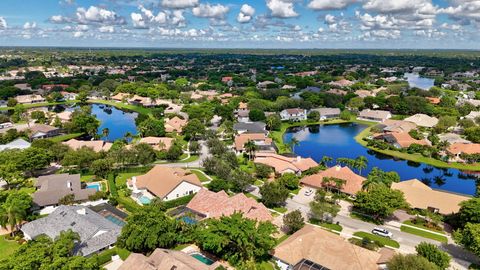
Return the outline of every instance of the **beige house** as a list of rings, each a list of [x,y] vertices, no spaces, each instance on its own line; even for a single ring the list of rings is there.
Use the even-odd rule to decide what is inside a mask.
[[[26,104],[41,103],[47,101],[43,97],[37,94],[31,94],[27,95],[20,95],[14,98],[16,99],[18,103],[22,104]]]
[[[254,163],[263,164],[273,168],[277,174],[281,174],[290,173],[299,174],[311,168],[318,166],[317,162],[310,158],[303,158],[299,156],[295,157],[288,157],[273,153],[268,153],[260,152],[255,155]]]
[[[336,189],[335,183],[324,183],[324,178],[339,179],[344,181],[344,183],[339,190],[342,192],[350,195],[354,195],[362,189],[363,182],[367,179],[363,177],[354,173],[349,167],[334,166],[318,173],[311,175],[307,176],[300,180],[301,184],[318,189],[329,186]]]
[[[165,137],[144,137],[139,140],[139,143],[145,143],[151,145],[153,149],[159,151],[168,150],[172,145],[174,140],[173,138]]]
[[[279,268],[284,270],[297,269],[301,270],[314,269],[347,270],[371,270],[378,269],[384,266],[389,259],[393,256],[394,252],[387,249],[383,249],[379,252],[369,250],[350,243],[341,236],[327,231],[321,228],[307,224],[303,228],[296,232],[276,247],[272,253],[273,258]]]
[[[396,183],[392,183],[391,188],[393,189],[402,191],[406,200],[411,206],[412,208],[432,210],[431,211],[446,215],[458,212],[460,208],[459,204],[464,201],[469,200],[471,197],[433,189],[416,179]]]
[[[187,125],[188,121],[180,118],[176,116],[170,119],[166,119],[165,126],[165,131],[168,132],[174,132],[181,133],[183,129],[183,127]]]
[[[92,149],[93,151],[98,152],[105,151],[109,151],[112,146],[112,143],[106,142],[101,140],[89,141],[82,141],[74,139],[70,139],[69,141],[63,142],[63,144],[69,146],[72,150],[77,150],[83,147],[87,147]]]
[[[415,115],[405,118],[404,121],[406,121],[414,123],[418,126],[422,127],[426,127],[431,128],[438,124],[438,119],[435,117],[431,117],[427,115],[423,114],[415,114]]]
[[[390,112],[381,110],[377,110],[365,109],[361,111],[358,116],[358,119],[362,120],[378,122],[382,123],[386,120],[391,118],[392,116]]]

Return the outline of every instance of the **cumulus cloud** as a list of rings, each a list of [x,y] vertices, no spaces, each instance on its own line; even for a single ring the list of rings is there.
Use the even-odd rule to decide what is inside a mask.
[[[247,4],[243,4],[237,17],[237,21],[240,23],[245,23],[250,22],[255,12],[255,9],[251,6]]]
[[[7,23],[4,17],[0,17],[0,30],[3,30],[7,28]]]
[[[430,0],[368,0],[364,3],[363,8],[367,10],[382,13],[410,13],[417,16],[431,16],[437,14],[438,7],[434,6]]]
[[[183,15],[183,10],[165,11],[159,11],[155,16],[153,11],[148,9],[141,5],[138,7],[141,13],[132,12],[130,16],[134,27],[137,28],[148,28],[152,26],[161,25],[165,25],[184,26],[185,21],[185,17]]]
[[[271,12],[271,16],[276,17],[283,18],[287,18],[296,17],[300,15],[294,10],[294,3],[290,0],[266,0],[267,7],[269,8]]]
[[[347,7],[347,6],[356,2],[356,0],[312,0],[308,5],[309,8],[315,10],[330,10],[343,9]]]
[[[460,21],[461,24],[468,24],[472,22],[480,23],[480,0],[457,0],[453,2],[454,6],[447,7],[439,10],[440,13],[448,14],[451,18],[457,21]]]
[[[113,26],[103,26],[98,29],[101,33],[114,33],[115,31]]]
[[[101,24],[116,25],[125,24],[125,21],[123,17],[119,16],[113,11],[109,10],[99,7],[91,6],[87,9],[82,7],[78,8],[76,14],[78,22],[85,24],[89,24],[96,23]]]
[[[37,26],[36,22],[31,22],[33,23],[27,22],[26,22],[23,27],[23,28],[27,30],[29,29],[33,29],[37,27]]]
[[[161,5],[167,8],[180,9],[182,9],[194,7],[198,5],[199,4],[199,0],[162,0]]]
[[[201,4],[198,6],[193,8],[192,11],[193,15],[197,16],[198,17],[209,18],[213,18],[220,19],[224,18],[227,13],[228,13],[229,9],[228,7],[220,4],[213,5],[207,4]]]

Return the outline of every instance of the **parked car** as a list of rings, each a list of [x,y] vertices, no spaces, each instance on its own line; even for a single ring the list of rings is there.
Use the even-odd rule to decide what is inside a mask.
[[[375,227],[372,231],[372,235],[373,234],[389,238],[392,238],[393,236],[393,234],[387,230],[382,228]]]
[[[305,196],[309,196],[313,194],[313,189],[309,189],[305,191],[304,194]]]

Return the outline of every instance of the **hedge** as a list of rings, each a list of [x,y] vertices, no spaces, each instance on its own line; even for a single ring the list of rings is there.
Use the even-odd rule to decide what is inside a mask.
[[[192,195],[185,196],[177,199],[164,202],[163,203],[163,204],[167,209],[174,208],[179,206],[188,204],[191,201],[195,194],[190,194]]]

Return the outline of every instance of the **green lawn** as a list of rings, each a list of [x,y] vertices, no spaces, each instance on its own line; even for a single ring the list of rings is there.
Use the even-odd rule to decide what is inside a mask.
[[[381,224],[382,224],[382,222],[374,219],[368,216],[364,215],[360,214],[362,213],[351,212],[350,215],[350,217],[356,219],[367,222],[378,225]]]
[[[189,244],[179,244],[173,248],[173,250],[180,251],[185,248],[191,245]]]
[[[190,171],[196,175],[197,175],[197,176],[201,182],[206,182],[211,180],[205,175],[205,174],[200,171],[196,169],[191,169]]]
[[[96,176],[92,174],[87,174],[85,175],[81,175],[80,180],[83,182],[91,182],[95,180],[96,180]]]
[[[405,226],[401,226],[400,228],[402,232],[406,232],[412,234],[422,237],[427,238],[444,243],[447,243],[448,241],[447,237],[445,236],[440,235],[428,232]]]
[[[73,134],[58,135],[60,136],[53,137],[48,140],[50,140],[54,142],[60,142],[67,141],[71,139],[79,137],[83,135],[83,133],[71,133]]]
[[[256,265],[256,269],[259,270],[275,270],[275,268],[272,263],[273,262],[268,261],[265,261],[261,262],[257,262]]]
[[[359,231],[361,232],[356,232],[352,235],[362,238],[366,237],[369,238],[371,240],[376,241],[383,244],[383,245],[392,247],[397,248],[401,247],[400,246],[400,245],[397,241],[384,237],[380,236],[365,232],[363,232]]]
[[[256,195],[254,195],[250,193],[244,193],[246,197],[247,197],[255,199],[258,203],[260,200],[260,198],[255,196]]]
[[[446,234],[445,233],[444,231],[437,230],[430,228],[427,227],[419,224],[415,224],[410,220],[408,220],[402,223],[405,224],[416,227],[420,228],[434,232],[442,234]]]
[[[272,208],[272,209],[283,214],[284,212],[285,214],[288,210],[287,208],[283,207],[276,207]]]
[[[281,243],[287,239],[289,239],[287,238],[291,235],[286,234],[282,236],[277,239],[277,245]]]
[[[0,236],[0,260],[1,260],[8,257],[10,255],[19,247],[19,245],[16,241],[12,241],[6,240],[4,236]]]
[[[312,220],[309,220],[310,223],[321,226],[322,227],[332,230],[340,232],[344,229],[343,228],[341,225],[333,223],[319,222],[321,221],[310,219]]]
[[[257,179],[257,181],[256,179],[254,185],[259,187],[263,185],[265,183],[262,181]]]
[[[122,109],[133,111],[137,112],[141,114],[150,114],[151,109],[143,107],[127,104],[126,104],[119,102],[104,100],[89,100],[88,103],[101,104],[110,105],[117,108]]]

